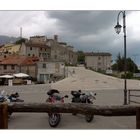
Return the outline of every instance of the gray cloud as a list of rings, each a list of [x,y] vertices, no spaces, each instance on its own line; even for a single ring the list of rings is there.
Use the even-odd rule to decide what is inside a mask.
[[[117,13],[116,11],[52,11],[48,12],[47,10],[47,14],[49,14],[49,17],[52,18],[56,19],[58,20],[58,24],[63,28],[61,29],[67,30],[71,32],[73,32],[78,35],[80,34],[81,35],[92,34],[96,34],[100,32],[104,29],[108,28],[110,25],[110,24],[115,22],[115,18]]]

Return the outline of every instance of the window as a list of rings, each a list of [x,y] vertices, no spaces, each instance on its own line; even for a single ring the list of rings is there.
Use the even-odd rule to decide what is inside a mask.
[[[30,50],[32,50],[32,47],[30,47]]]
[[[15,69],[15,65],[11,65],[11,69],[14,70]]]
[[[102,58],[99,56],[98,59],[99,60]]]
[[[4,65],[4,70],[8,69],[7,68],[7,65]]]
[[[50,54],[47,54],[47,57],[50,58]]]
[[[30,54],[27,55],[30,56]]]
[[[44,62],[43,64],[43,68],[46,68],[46,64]]]

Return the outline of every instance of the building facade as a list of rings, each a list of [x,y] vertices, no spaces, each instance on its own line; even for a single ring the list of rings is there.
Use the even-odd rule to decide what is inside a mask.
[[[85,66],[88,68],[90,68],[97,71],[100,70],[105,71],[109,69],[111,69],[111,64],[112,60],[111,56],[113,56],[109,53],[100,52],[94,53],[96,52],[92,52],[88,53],[85,53]]]
[[[28,43],[22,43],[19,53],[19,55],[23,55],[35,57],[38,57],[40,61],[47,61],[51,59],[51,48],[48,46],[44,44],[33,44],[30,42],[26,42]]]
[[[2,59],[1,58],[0,65],[0,73],[1,75],[10,74],[21,73],[25,73],[35,78],[37,74],[36,65],[32,58],[27,56],[14,55],[11,55],[7,56]]]
[[[59,42],[58,40],[58,36],[56,35],[54,35],[54,39],[47,39],[47,44],[51,49],[51,60],[54,61],[62,61],[66,63],[67,64],[76,65],[77,63],[77,54],[74,50],[74,47],[72,46],[67,45],[67,43],[65,42]]]
[[[37,80],[44,83],[48,83],[54,81],[58,81],[56,80],[64,78],[65,73],[66,75],[65,70],[65,66],[64,62],[37,62]]]
[[[8,44],[1,47],[0,50],[1,55],[0,56],[0,69],[1,75],[6,74],[10,74],[22,72],[27,74],[33,77],[38,79],[38,81],[47,82],[50,80],[54,80],[54,81],[59,78],[65,77],[66,73],[66,71],[65,64],[76,65],[77,63],[77,54],[78,53],[74,52],[74,47],[69,45],[67,45],[67,43],[58,41],[58,36],[56,35],[55,34],[53,39],[49,39],[45,36],[31,36],[29,40],[25,39],[27,40],[21,44]],[[25,62],[23,64],[22,60],[23,61]],[[26,61],[23,59],[27,59]],[[29,62],[27,62],[30,61],[30,65]]]
[[[66,44],[68,43],[63,42],[59,42],[58,39],[58,35],[54,35],[54,38],[52,39],[47,39],[47,37],[45,36],[33,36],[28,40],[26,39],[25,43],[19,44],[7,44],[0,48],[0,54],[7,54],[5,55],[13,54],[26,55],[24,56],[38,57],[40,61],[54,61],[52,62],[58,61],[62,62],[62,61],[66,63],[67,64],[76,65],[77,63],[77,54],[74,50],[74,47],[69,45]]]

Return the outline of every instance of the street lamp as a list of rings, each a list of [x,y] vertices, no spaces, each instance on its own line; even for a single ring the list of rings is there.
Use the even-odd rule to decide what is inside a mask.
[[[121,11],[118,13],[117,20],[117,25],[114,27],[117,34],[119,34],[121,31],[121,27],[122,27],[119,23],[119,17],[122,12],[123,16],[123,25],[124,39],[124,105],[128,104],[127,103],[127,84],[126,73],[127,69],[126,58],[126,25],[125,18],[126,14],[125,16],[125,11]]]

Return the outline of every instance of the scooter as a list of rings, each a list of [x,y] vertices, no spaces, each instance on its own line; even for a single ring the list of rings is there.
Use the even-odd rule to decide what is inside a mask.
[[[62,96],[62,98],[59,94],[59,91],[55,89],[52,89],[48,91],[47,94],[49,96],[46,101],[46,102],[54,104],[57,103],[64,103],[64,98],[68,98],[68,95]],[[49,119],[48,117],[49,124],[51,127],[55,127],[58,126],[59,122],[60,123],[61,118],[61,114],[57,112],[55,113],[48,113]]]
[[[82,103],[93,104],[93,100],[96,100],[95,95],[96,97],[96,93],[91,92],[87,93],[82,93],[80,89],[79,91],[71,91],[72,99],[72,101],[70,102],[75,103]],[[93,114],[87,114],[85,115],[85,119],[87,122],[91,122],[93,120],[94,116]],[[73,113],[73,115],[76,115],[76,113]]]

